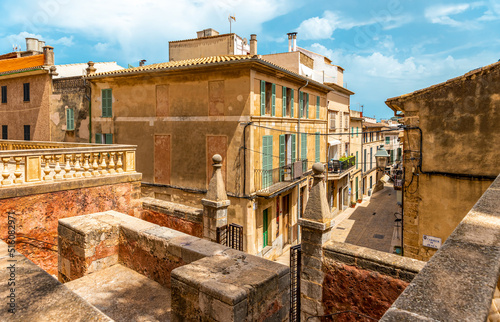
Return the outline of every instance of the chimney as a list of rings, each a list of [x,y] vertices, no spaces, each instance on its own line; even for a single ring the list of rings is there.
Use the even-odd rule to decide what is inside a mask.
[[[39,43],[38,39],[34,38],[26,38],[26,51],[38,51],[39,47]]]
[[[50,66],[54,65],[54,52],[53,50],[54,48],[50,46],[45,46],[43,47],[44,61],[44,65],[46,66]]]
[[[257,38],[256,34],[251,34],[250,37],[250,55],[257,55]]]
[[[288,33],[287,36],[288,34],[288,52],[291,52],[292,50],[292,33]]]
[[[90,61],[88,63],[88,68],[87,66],[86,71],[87,75],[91,74],[96,72],[96,68],[94,66],[94,62]]]
[[[293,32],[295,33],[292,33],[293,44],[292,45],[292,49],[294,52],[297,51],[297,47],[296,42],[297,32]]]
[[[146,61],[145,59],[139,61],[139,66],[144,66]]]
[[[44,41],[39,41],[38,43],[38,47],[37,51],[41,53],[43,52],[43,47],[46,45]]]

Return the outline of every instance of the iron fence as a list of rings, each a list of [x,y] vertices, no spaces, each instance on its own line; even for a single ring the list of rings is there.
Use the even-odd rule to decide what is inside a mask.
[[[300,311],[301,307],[300,300],[301,293],[300,286],[301,260],[301,244],[299,244],[290,248],[290,321],[295,322],[300,321]]]

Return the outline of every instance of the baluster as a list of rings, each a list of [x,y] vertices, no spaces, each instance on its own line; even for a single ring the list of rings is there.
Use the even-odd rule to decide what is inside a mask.
[[[71,172],[71,167],[70,162],[72,155],[70,154],[68,154],[64,156],[66,161],[64,169],[65,171],[64,178],[69,179],[73,178],[73,174]]]
[[[95,176],[100,176],[100,172],[98,171],[99,167],[98,160],[99,153],[93,153],[93,162],[92,166],[93,170],[92,175]]]
[[[2,157],[3,167],[2,175],[3,179],[1,183],[5,186],[7,185],[11,185],[13,183],[11,182],[13,181],[9,180],[10,174],[8,167],[8,164],[10,160],[10,157]]]
[[[110,173],[107,170],[107,166],[106,161],[107,153],[102,153],[101,156],[102,154],[101,162],[100,167],[101,165],[101,172],[100,170],[101,175],[107,175]]]
[[[50,159],[53,157],[49,155],[45,155],[44,157],[45,161],[45,166],[43,170],[44,174],[45,172],[44,180],[47,181],[51,181],[53,180],[52,176],[50,176],[51,169],[50,168]]]
[[[115,170],[115,165],[114,160],[116,152],[110,152],[110,155],[109,162],[108,166],[110,170],[109,171],[110,174],[114,174],[118,171]]]
[[[55,169],[54,168],[55,174],[54,179],[57,180],[61,180],[63,177],[63,175],[59,173],[62,171],[62,170],[60,166],[60,160],[62,156],[63,155],[56,155],[54,156],[56,164]]]
[[[22,157],[14,157],[14,159],[16,163],[16,169],[14,173],[15,177],[14,182],[16,184],[21,184],[23,183],[23,179],[21,179],[22,171],[20,167],[20,163],[22,159]]]
[[[81,164],[80,166],[81,154],[75,154],[75,163],[74,167],[75,173],[75,177],[79,178],[83,176],[82,169]]]
[[[118,152],[117,168],[117,172],[119,173],[123,173],[125,171],[122,168],[123,165],[122,160],[123,152]]]
[[[91,177],[92,175],[90,171],[89,173],[90,166],[89,161],[91,154],[89,153],[85,153],[84,156],[84,166],[83,164],[84,174],[83,172],[84,177]]]

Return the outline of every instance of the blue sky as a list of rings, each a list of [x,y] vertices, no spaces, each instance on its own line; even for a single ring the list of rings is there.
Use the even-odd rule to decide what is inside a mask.
[[[387,98],[397,96],[444,81],[500,59],[500,0],[470,1],[383,0],[313,1],[279,0],[275,1],[251,0],[174,1],[168,0],[90,0],[84,1],[56,0],[31,1],[27,0],[4,1],[0,3],[0,10],[3,14],[0,24],[0,53],[10,52],[14,44],[25,46],[24,38],[28,36],[38,37],[55,47],[56,64],[63,64],[92,61],[116,61],[123,66],[130,64],[137,66],[140,59],[146,59],[148,63],[168,61],[168,41],[196,37],[196,31],[211,27],[222,33],[229,32],[228,14],[237,16],[232,31],[247,39],[251,33],[257,33],[259,54],[288,51],[286,32],[298,31],[298,46],[323,54],[345,69],[344,81],[347,87],[357,93],[351,99],[351,107],[357,109],[362,103],[366,115],[386,118],[394,115],[384,102]]]

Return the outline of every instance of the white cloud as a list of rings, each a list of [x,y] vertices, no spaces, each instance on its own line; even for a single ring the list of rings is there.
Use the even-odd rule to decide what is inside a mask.
[[[374,29],[387,30],[397,28],[411,21],[411,17],[404,15],[394,15],[377,13],[373,13],[371,18],[362,20],[353,20],[338,12],[327,11],[324,12],[322,17],[313,17],[306,20],[302,21],[297,30],[303,39],[326,39],[331,38],[335,30],[338,29],[349,30],[353,28],[373,25],[377,24],[379,27]],[[367,32],[373,32],[371,30]]]
[[[42,34],[47,30],[64,30],[68,33],[76,33],[95,40],[93,44],[106,43],[121,51],[126,59],[139,58],[146,53],[162,61],[167,61],[168,41],[196,37],[196,31],[211,27],[222,33],[229,32],[228,14],[235,15],[237,20],[232,25],[233,32],[248,38],[250,33],[260,33],[262,23],[284,14],[295,7],[291,2],[296,0],[279,0],[270,2],[263,0],[224,0],[202,1],[198,0],[184,1],[167,0],[163,1],[151,0],[140,1],[132,0],[91,0],[75,2],[67,0],[48,0],[34,5],[30,0],[19,0],[3,4],[9,14],[5,19],[5,23],[13,25],[18,24],[24,25],[24,29],[31,33]]]
[[[446,25],[453,27],[464,29],[476,29],[481,27],[480,22],[491,21],[500,19],[500,5],[493,0],[489,2],[480,1],[468,3],[448,5],[439,5],[428,7],[425,11],[425,18],[432,23]],[[472,19],[462,20],[452,18],[452,17],[477,8],[485,8],[484,12],[480,17],[476,17]]]
[[[74,45],[73,41],[74,37],[75,36],[72,36],[68,37],[62,37],[56,40],[52,40],[48,39],[45,41],[48,43],[50,43],[50,45],[62,45],[68,47],[70,47]]]
[[[23,50],[25,49],[25,45],[26,43],[25,38],[36,38],[41,40],[44,38],[40,35],[31,33],[24,31],[17,34],[9,35],[4,38],[4,41],[13,46],[20,46]]]

